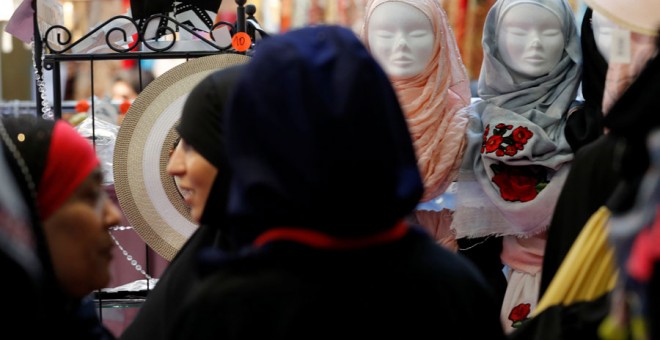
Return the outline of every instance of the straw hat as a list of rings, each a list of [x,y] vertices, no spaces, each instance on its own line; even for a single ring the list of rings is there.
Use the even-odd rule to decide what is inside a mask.
[[[594,10],[607,17],[617,24],[634,32],[646,35],[657,36],[660,29],[660,1],[656,0],[637,0],[633,1],[611,0],[585,0],[585,3]]]
[[[244,55],[227,53],[197,58],[184,63],[173,68],[155,79],[137,97],[126,114],[118,133],[113,157],[114,161],[113,168],[115,188],[120,206],[127,219],[144,241],[161,256],[168,260],[172,260],[180,248],[197,227],[193,221],[173,178],[165,172],[171,148],[179,136],[174,128],[180,117],[184,102],[192,89],[205,77],[215,71],[246,62],[251,58]]]

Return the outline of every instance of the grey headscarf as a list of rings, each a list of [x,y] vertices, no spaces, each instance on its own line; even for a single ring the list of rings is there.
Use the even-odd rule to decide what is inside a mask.
[[[581,71],[581,48],[574,17],[571,7],[565,0],[500,0],[490,9],[485,22],[483,40],[484,58],[480,75],[478,90],[482,100],[472,105],[470,126],[468,130],[468,146],[461,171],[457,210],[453,224],[458,237],[475,237],[489,235],[507,235],[530,236],[542,231],[548,226],[556,201],[569,169],[568,164],[574,156],[563,134],[569,110],[576,97]],[[521,4],[533,4],[556,15],[562,25],[562,31],[565,41],[563,54],[559,62],[549,74],[530,80],[515,82],[510,70],[501,59],[497,47],[497,36],[502,18],[508,9]]]

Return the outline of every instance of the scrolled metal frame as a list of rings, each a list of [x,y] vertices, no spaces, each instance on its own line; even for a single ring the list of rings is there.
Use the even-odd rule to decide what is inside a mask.
[[[61,25],[54,25],[47,29],[43,37],[44,45],[51,54],[57,55],[66,53],[70,51],[77,45],[88,39],[107,26],[119,20],[125,20],[131,23],[137,33],[137,39],[130,44],[128,40],[129,35],[126,29],[116,26],[109,29],[105,34],[105,41],[108,48],[118,53],[122,53],[135,52],[140,43],[152,52],[166,52],[170,50],[177,41],[176,34],[177,31],[185,30],[210,46],[218,52],[224,52],[231,49],[231,45],[223,46],[216,46],[214,36],[210,34],[211,40],[199,34],[199,30],[196,30],[187,25],[181,23],[175,19],[165,15],[159,14],[155,14],[146,19],[138,21],[130,17],[122,15],[113,17],[99,25],[76,41],[72,42],[71,41],[73,35],[69,29]],[[165,47],[157,47],[151,44],[150,41],[161,37],[170,34],[174,37]],[[156,36],[152,37],[145,37],[148,25],[155,20],[161,21],[156,30]],[[118,47],[117,44],[112,42],[111,37],[118,32],[122,35],[123,42],[129,45],[125,48]],[[220,26],[229,26],[232,30],[236,27],[230,23],[222,21],[217,23],[212,27],[211,32],[216,28]],[[52,34],[56,34],[56,41],[59,46],[65,46],[63,49],[52,45],[49,38]],[[170,23],[174,23],[174,27],[170,27]]]

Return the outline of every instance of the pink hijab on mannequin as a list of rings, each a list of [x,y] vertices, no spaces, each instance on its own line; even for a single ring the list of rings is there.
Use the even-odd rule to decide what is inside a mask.
[[[415,145],[419,168],[424,182],[425,191],[421,201],[426,202],[442,194],[456,177],[465,146],[464,134],[468,121],[467,114],[463,109],[469,105],[471,96],[468,76],[460,55],[453,32],[448,23],[446,15],[438,0],[369,0],[366,6],[364,24],[360,36],[368,49],[368,26],[371,15],[379,5],[389,2],[398,2],[410,5],[424,13],[432,24],[435,36],[432,57],[422,72],[410,77],[391,80],[406,116],[410,131]]]

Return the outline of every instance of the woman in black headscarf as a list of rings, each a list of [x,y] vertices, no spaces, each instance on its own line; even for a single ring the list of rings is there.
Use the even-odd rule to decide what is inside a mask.
[[[229,240],[241,250],[235,255],[210,250],[205,254],[206,265],[216,267],[181,309],[181,319],[172,325],[172,339],[329,338],[428,337],[431,333],[450,338],[501,338],[503,333],[498,318],[499,312],[493,296],[474,267],[458,255],[441,248],[423,229],[406,224],[403,219],[414,210],[423,189],[409,132],[395,93],[386,75],[350,29],[331,26],[306,27],[263,41],[241,76],[227,106],[226,121],[228,159],[232,172],[228,204]]]
[[[190,204],[192,218],[199,223],[199,227],[181,248],[161,277],[134,320],[122,334],[121,339],[164,339],[166,328],[171,323],[181,304],[197,282],[198,270],[196,263],[199,250],[208,247],[220,247],[227,250],[227,245],[223,240],[222,228],[225,224],[225,210],[229,180],[231,172],[227,164],[222,117],[226,100],[240,72],[241,66],[232,66],[209,75],[192,90],[184,106],[180,122],[176,128],[181,138],[172,155],[167,169],[169,174],[180,178],[186,200]],[[210,171],[201,187],[191,186],[189,179],[195,170],[182,163],[187,154],[203,164],[205,170]]]

